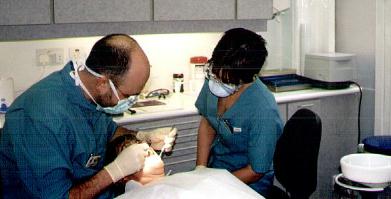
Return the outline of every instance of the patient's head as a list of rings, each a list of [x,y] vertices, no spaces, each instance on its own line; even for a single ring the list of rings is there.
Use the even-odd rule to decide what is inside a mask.
[[[148,149],[148,155],[145,159],[144,166],[142,170],[131,175],[127,176],[120,181],[120,183],[125,183],[130,180],[134,180],[142,184],[146,184],[163,176],[164,176],[164,164],[162,160],[158,154],[151,148]],[[133,135],[123,135],[116,138],[111,142],[109,144],[107,148],[106,163],[112,162],[119,153],[127,147],[138,142],[134,141]]]

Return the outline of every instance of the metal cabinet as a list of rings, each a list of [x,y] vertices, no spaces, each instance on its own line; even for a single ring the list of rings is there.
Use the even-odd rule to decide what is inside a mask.
[[[97,22],[118,22],[141,21],[148,21],[152,20],[152,0],[118,0],[114,1],[100,0],[54,0],[54,19],[55,23],[74,23]]]
[[[145,122],[126,125],[124,127],[129,129],[138,130],[144,130],[157,128],[164,127],[168,127],[174,126],[178,129],[176,143],[174,146],[172,153],[167,154],[163,155],[163,160],[165,164],[165,173],[171,171],[171,174],[193,170],[195,168],[196,164],[197,138],[198,128],[200,120],[200,116],[196,115],[194,116],[180,117],[176,118]]]
[[[16,25],[39,24],[51,24],[50,4],[51,6],[50,0],[0,0],[0,25]]]
[[[273,0],[237,0],[237,19],[271,19],[273,10]]]
[[[350,95],[346,95],[322,98],[320,109],[322,124],[322,136],[318,159],[318,184],[316,193],[314,195],[315,198],[332,198],[333,186],[333,175],[340,173],[340,158],[345,155],[357,152],[358,126],[358,96],[354,94]]]
[[[253,30],[259,32],[267,30],[267,17],[263,17],[265,9],[266,16],[270,12],[269,3],[263,3],[273,0],[250,0],[246,1],[234,0],[119,0],[112,1],[100,0],[20,0],[16,1],[12,0],[0,0],[0,40],[17,40],[74,37],[104,35],[115,32],[120,32],[133,35],[140,34],[173,33],[198,32],[222,32],[235,27],[241,27]],[[10,25],[20,25],[21,23],[25,26],[7,26]],[[48,25],[35,25],[37,24],[50,24]]]
[[[222,20],[235,19],[235,0],[196,0],[198,1],[190,0],[154,0],[154,20],[158,21],[187,20]]]
[[[312,110],[321,118],[322,124],[322,135],[318,159],[318,175],[317,190],[312,194],[311,198],[332,198],[333,188],[332,176],[340,172],[339,169],[339,161],[342,156],[352,153],[355,153],[357,148],[357,130],[358,96],[352,94],[350,95],[346,95],[327,97],[318,99],[301,101],[279,104],[282,118],[289,119],[298,109],[305,108]],[[274,183],[278,186],[278,182]]]
[[[285,124],[285,123],[287,120],[287,104],[278,104],[279,109],[280,113],[280,116],[284,124]]]

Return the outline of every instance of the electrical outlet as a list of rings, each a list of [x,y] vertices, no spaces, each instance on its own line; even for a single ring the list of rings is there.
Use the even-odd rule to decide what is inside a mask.
[[[51,66],[56,66],[64,64],[64,49],[60,48],[50,48],[46,49],[37,49],[36,52],[36,66],[42,67]]]
[[[69,51],[68,53],[69,59],[74,61],[78,64],[80,64],[84,62],[87,56],[87,54],[85,48],[81,47],[71,47],[70,49],[69,47]]]

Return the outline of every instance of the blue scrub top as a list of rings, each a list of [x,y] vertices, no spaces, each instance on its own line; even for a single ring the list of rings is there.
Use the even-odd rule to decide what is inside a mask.
[[[210,92],[208,85],[208,80],[206,80],[195,104],[198,109],[200,114],[207,119],[209,123],[216,131],[216,136],[212,144],[208,165],[209,167],[226,169],[231,172],[235,171],[251,164],[252,169],[257,173],[263,173],[264,175],[260,180],[248,185],[259,193],[265,196],[269,187],[273,184],[274,173],[272,166],[273,157],[276,143],[282,132],[283,126],[280,117],[278,107],[273,96],[263,83],[257,78],[240,96],[236,102],[221,116],[217,116],[217,106],[218,98]]]
[[[96,110],[96,105],[88,101],[84,96],[80,87],[75,85],[74,80],[70,76],[70,72],[74,67],[69,63],[61,70],[53,73],[31,87],[15,100],[6,114],[4,127],[0,142],[0,163],[2,187],[4,198],[69,198],[69,191],[72,186],[88,179],[102,169],[104,165],[106,145],[116,130],[117,126],[109,116]],[[102,156],[96,166],[86,167],[87,160],[92,156]],[[105,191],[99,198],[112,198],[113,194],[109,191]]]

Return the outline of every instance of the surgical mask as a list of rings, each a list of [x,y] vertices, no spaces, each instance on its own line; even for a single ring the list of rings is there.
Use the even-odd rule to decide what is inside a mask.
[[[233,94],[233,93],[239,89],[241,85],[226,84],[216,78],[216,77],[212,72],[212,70],[213,64],[209,63],[204,65],[204,70],[205,78],[209,80],[208,87],[209,85],[209,89],[215,96],[220,97],[226,97]]]
[[[233,86],[219,82],[216,80],[212,78],[210,79],[209,80],[209,84],[208,82],[209,89],[215,96],[220,97],[226,97],[233,94],[238,88],[238,86]]]
[[[110,79],[109,80],[109,84],[111,89],[116,97],[117,97],[118,101],[116,105],[111,107],[103,107],[98,103],[96,101],[82,82],[78,73],[78,71],[83,71],[81,70],[87,69],[88,72],[97,77],[103,77],[102,75],[95,72],[90,69],[85,65],[83,65],[77,66],[75,62],[73,62],[73,65],[75,69],[75,71],[70,73],[71,77],[75,79],[75,83],[76,85],[81,87],[94,102],[97,105],[96,110],[104,112],[110,114],[120,114],[124,112],[134,105],[136,103],[137,99],[137,95],[132,95],[125,99],[120,100],[118,93],[114,85]]]

